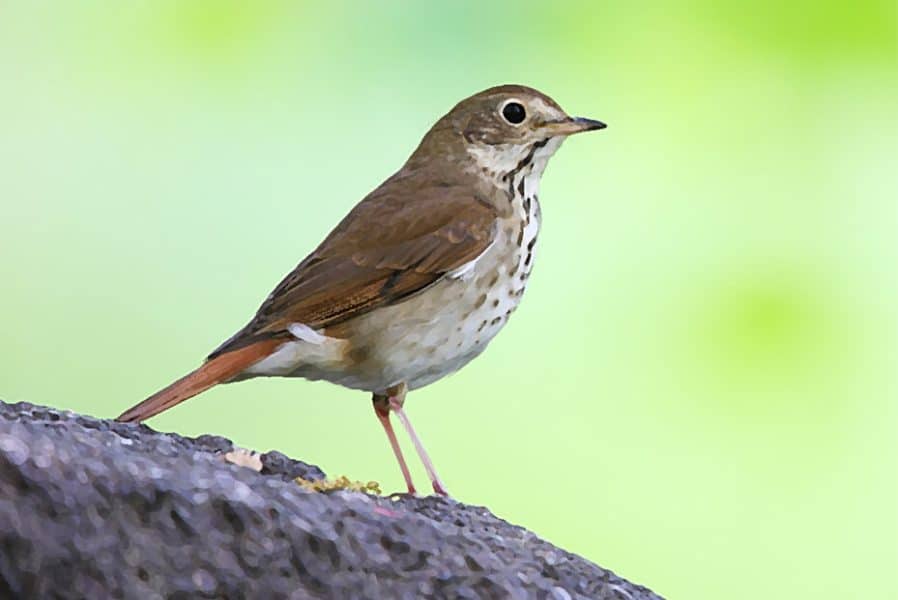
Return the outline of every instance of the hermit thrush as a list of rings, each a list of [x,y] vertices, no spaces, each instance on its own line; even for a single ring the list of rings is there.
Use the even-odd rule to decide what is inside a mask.
[[[602,122],[568,116],[553,99],[533,89],[515,84],[490,88],[460,102],[431,128],[403,167],[357,204],[316,249],[286,276],[264,302],[252,320],[211,354],[202,366],[120,415],[120,421],[143,421],[213,386],[259,376],[301,377],[331,382],[372,393],[374,409],[388,437],[410,493],[416,492],[388,416],[394,411],[411,438],[437,493],[447,493],[402,407],[407,390],[422,387],[458,370],[482,352],[520,302],[531,270],[541,215],[537,194],[545,164],[569,134],[605,128]]]

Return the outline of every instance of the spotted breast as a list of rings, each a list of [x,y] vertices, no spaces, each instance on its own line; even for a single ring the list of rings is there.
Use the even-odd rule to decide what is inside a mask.
[[[361,317],[353,323],[351,359],[356,367],[350,372],[336,368],[332,370],[322,363],[304,365],[290,374],[311,379],[323,379],[355,389],[385,389],[403,380],[412,389],[423,387],[459,369],[481,353],[506,323],[520,302],[533,267],[541,216],[538,194],[539,182],[547,160],[559,147],[560,139],[534,143],[525,155],[482,157],[484,162],[494,167],[488,173],[494,181],[499,214],[494,241],[483,253],[425,291],[399,303]]]

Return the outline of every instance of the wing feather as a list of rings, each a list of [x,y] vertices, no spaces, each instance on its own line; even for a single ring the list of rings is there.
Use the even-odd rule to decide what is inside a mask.
[[[326,328],[366,313],[382,305],[399,301],[431,285],[452,271],[477,258],[494,240],[497,215],[495,208],[472,191],[469,185],[426,184],[427,176],[418,177],[400,172],[359,203],[328,236],[319,247],[286,276],[264,302],[249,324],[213,352],[210,358],[268,337],[286,335],[290,323],[302,323],[314,329]]]

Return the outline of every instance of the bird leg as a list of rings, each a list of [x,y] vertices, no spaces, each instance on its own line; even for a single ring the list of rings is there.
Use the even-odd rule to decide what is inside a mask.
[[[409,494],[416,494],[416,490],[413,483],[409,470],[404,458],[394,431],[389,419],[389,415],[391,408],[391,398],[385,395],[374,394],[372,400],[375,412],[377,417],[384,429],[394,454],[398,462],[404,478]]]
[[[412,441],[418,455],[423,464],[428,476],[431,481],[434,492],[440,495],[449,496],[444,485],[436,472],[432,462],[403,409],[403,406],[407,389],[404,383],[387,390],[389,397],[389,408],[393,410],[406,430]]]

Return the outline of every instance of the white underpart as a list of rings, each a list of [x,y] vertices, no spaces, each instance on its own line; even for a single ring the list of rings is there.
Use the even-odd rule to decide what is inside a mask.
[[[461,368],[482,352],[508,321],[508,315],[516,309],[534,264],[535,244],[540,225],[540,208],[535,193],[539,183],[536,172],[515,177],[515,191],[523,176],[523,186],[529,202],[516,195],[512,204],[515,216],[501,223],[493,246],[479,258],[469,274],[470,282],[457,281],[449,285],[465,286],[459,293],[465,299],[458,304],[446,305],[430,327],[416,328],[402,333],[403,342],[414,341],[419,349],[408,354],[397,366],[392,379],[406,381],[410,389],[417,389]],[[502,277],[490,288],[483,287],[484,282],[493,279],[495,274],[507,275],[513,272],[513,277]],[[526,219],[520,246],[517,242],[521,217]],[[452,324],[448,331],[439,326],[440,321]],[[487,295],[483,301],[478,298],[481,294]],[[428,331],[432,326],[436,332]]]
[[[512,172],[527,155],[533,143],[540,140],[533,140],[523,144],[498,144],[494,145],[480,144],[472,144],[466,149],[474,157],[478,168],[486,170],[489,174],[498,180],[502,175]],[[515,187],[522,176],[525,180],[525,186],[531,184],[532,190],[525,189],[525,195],[538,193],[538,185],[548,160],[559,148],[565,138],[556,136],[549,139],[546,145],[536,150],[529,167],[525,167],[516,176]],[[508,183],[502,183],[503,188]]]
[[[473,156],[479,169],[484,169],[492,176],[500,175],[513,170],[520,160],[522,156],[521,152],[522,146],[517,145],[503,144],[490,145],[484,144],[472,144],[467,147],[467,152]]]
[[[564,140],[564,137],[554,137],[549,139],[548,143],[544,146],[537,149],[532,160],[531,168],[523,170],[528,172],[519,174],[518,177],[524,177],[524,196],[534,196],[538,194],[540,181],[549,159],[558,149]]]
[[[273,353],[264,359],[248,368],[245,372],[250,374],[271,375],[289,375],[302,365],[310,363],[324,366],[331,364],[337,364],[342,360],[347,341],[326,336],[302,323],[291,323],[287,329],[298,341],[288,341],[283,344]]]
[[[426,327],[414,327],[402,332],[402,343],[415,343],[416,350],[403,357],[390,373],[390,381],[406,381],[410,389],[419,388],[459,369],[480,354],[507,322],[509,314],[514,311],[519,303],[534,263],[535,243],[540,226],[540,208],[537,196],[541,177],[547,161],[562,143],[563,138],[552,138],[543,146],[536,149],[529,164],[520,169],[511,179],[502,176],[512,172],[529,153],[531,145],[512,147],[481,146],[471,151],[474,156],[483,159],[490,170],[500,166],[494,175],[497,187],[503,190],[513,189],[515,195],[511,201],[513,216],[501,218],[493,245],[474,260],[459,269],[475,283],[450,283],[459,287],[461,300],[454,304],[444,306],[431,323],[422,323]],[[515,273],[511,278],[501,278],[488,292],[480,283],[493,279],[495,274]],[[448,333],[438,325],[442,322],[453,324]],[[518,239],[521,219],[525,222],[522,237]],[[478,298],[486,290],[485,301]],[[518,190],[522,183],[523,198]]]
[[[318,345],[322,344],[327,341],[328,338],[310,327],[302,323],[292,323],[287,328],[290,333],[299,340]]]
[[[493,242],[480,254],[472,260],[462,265],[454,270],[447,273],[447,276],[454,279],[460,279],[465,280],[469,279],[474,272],[477,263],[482,257],[488,253],[493,246],[494,242]]]

